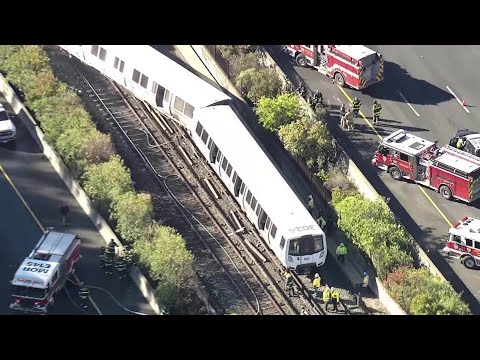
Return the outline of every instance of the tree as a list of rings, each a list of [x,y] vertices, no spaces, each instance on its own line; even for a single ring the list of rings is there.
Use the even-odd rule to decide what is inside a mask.
[[[133,247],[134,251],[138,256],[141,265],[148,269],[149,274],[152,279],[158,282],[156,292],[162,303],[171,306],[178,307],[182,301],[182,291],[186,290],[192,284],[193,272],[192,268],[193,264],[193,255],[186,248],[184,239],[178,234],[176,230],[170,227],[156,224],[149,228],[149,236],[142,238],[135,242]]]
[[[88,165],[82,178],[85,191],[98,207],[102,214],[106,215],[111,204],[116,198],[125,193],[133,190],[133,186],[129,170],[124,167],[122,159],[117,155],[115,155],[107,162],[99,164]]]
[[[153,221],[153,206],[151,196],[145,193],[136,194],[135,192],[128,192],[116,198],[112,205],[111,217],[116,221],[116,229],[123,239],[129,243],[133,243],[146,236],[146,231]]]
[[[311,119],[307,117],[304,117],[299,120],[280,127],[279,132],[279,136],[286,149],[292,154],[305,160],[309,168],[313,168],[315,163],[318,163],[321,167],[325,163],[333,149],[330,136],[326,127],[323,123]]]
[[[235,78],[242,72],[249,69],[261,69],[260,54],[257,52],[252,52],[230,59],[229,61],[234,74]]]
[[[217,49],[219,50],[225,60],[230,60],[243,56],[256,50],[257,46],[253,45],[217,45]]]
[[[264,96],[267,97],[274,97],[279,94],[282,88],[282,83],[278,75],[274,69],[264,68],[259,69],[251,68],[241,72],[236,78],[236,86],[240,89],[241,93],[254,103],[257,103],[260,98]]]
[[[24,45],[16,51],[10,52],[10,56],[5,60],[3,65],[4,69],[7,73],[14,73],[18,74],[25,70],[32,71],[35,75],[43,71],[51,71],[48,58],[45,53],[40,46],[36,45]]]
[[[256,110],[255,110],[261,124],[270,131],[277,132],[280,127],[300,119],[300,112],[301,108],[298,96],[292,93],[284,93],[274,98],[262,97],[258,102]]]

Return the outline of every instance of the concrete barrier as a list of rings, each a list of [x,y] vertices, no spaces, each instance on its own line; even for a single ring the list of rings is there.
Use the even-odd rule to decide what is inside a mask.
[[[40,147],[44,154],[84,211],[89,217],[106,243],[113,239],[117,244],[122,253],[124,249],[123,246],[107,223],[103,218],[95,209],[92,203],[79,183],[75,180],[70,171],[60,157],[45,141],[43,132],[6,80],[0,73],[0,90],[4,95],[6,99],[19,119],[24,124],[31,135]],[[133,267],[130,273],[130,276],[157,315],[162,313],[160,305],[156,299],[153,289],[146,278],[137,267]]]
[[[200,59],[203,66],[207,68],[209,72],[214,78],[220,86],[240,99],[245,102],[245,101],[236,87],[230,80],[227,75],[220,67],[205,46],[201,45],[190,45],[193,52],[188,50],[183,46],[175,46],[181,52],[187,62],[200,66],[197,60]],[[346,153],[337,142],[337,145],[348,160],[348,166],[346,174],[350,181],[354,183],[362,195],[371,200],[383,199],[359,169],[354,162]],[[406,314],[394,301],[388,294],[380,279],[376,277],[375,282],[370,287],[387,309],[393,314]],[[429,269],[432,274],[439,276],[442,280],[447,281],[425,252],[415,240],[413,244],[414,251],[413,255],[416,263]],[[281,80],[286,84],[290,80],[273,59],[267,51],[262,51],[262,59],[265,65],[275,70],[278,74]],[[310,112],[313,117],[313,112],[302,97],[301,102]],[[346,272],[346,274],[354,284],[356,283],[354,277]],[[194,54],[198,55],[198,59],[194,59]]]

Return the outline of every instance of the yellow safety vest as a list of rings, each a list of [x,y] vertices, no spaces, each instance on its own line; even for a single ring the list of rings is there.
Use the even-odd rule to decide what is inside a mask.
[[[323,301],[329,301],[331,297],[331,293],[330,289],[326,289],[325,291],[324,289],[323,296]]]
[[[320,286],[320,278],[315,278],[313,281],[313,287],[315,288],[319,288]]]
[[[335,291],[333,291],[331,295],[332,297],[333,298],[337,300],[338,303],[339,299],[339,293],[336,289]]]

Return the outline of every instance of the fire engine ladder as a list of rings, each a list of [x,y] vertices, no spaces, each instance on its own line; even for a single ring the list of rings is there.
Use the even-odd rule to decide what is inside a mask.
[[[456,148],[449,145],[445,145],[445,149],[457,155],[462,156],[469,159],[469,160],[473,160],[479,167],[480,165],[480,158],[472,154],[466,152],[462,150]]]

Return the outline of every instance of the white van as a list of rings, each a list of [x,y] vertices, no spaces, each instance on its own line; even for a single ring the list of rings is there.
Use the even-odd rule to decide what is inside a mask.
[[[0,143],[6,143],[12,141],[14,141],[16,136],[16,128],[2,104],[0,104]]]

